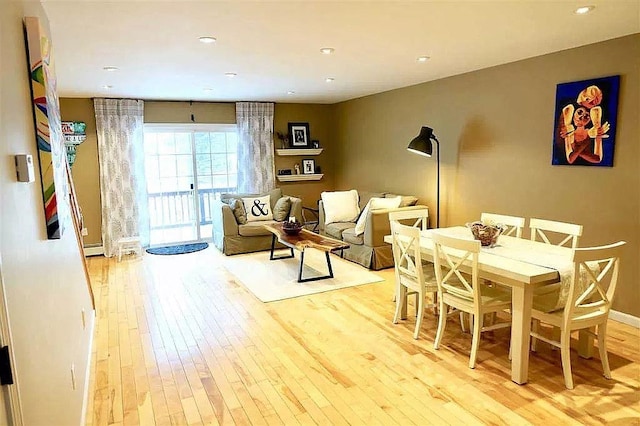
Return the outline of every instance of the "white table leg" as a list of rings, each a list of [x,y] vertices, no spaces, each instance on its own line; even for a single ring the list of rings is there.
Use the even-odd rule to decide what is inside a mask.
[[[594,348],[594,339],[592,335],[587,332],[595,333],[595,327],[592,327],[587,330],[580,330],[579,335],[579,341],[578,352],[580,357],[587,359],[593,358]]]
[[[531,286],[525,285],[512,287],[512,330],[511,337],[512,359],[512,372],[511,377],[514,382],[520,384],[525,384],[528,380],[529,347],[530,343],[531,317],[533,290]]]

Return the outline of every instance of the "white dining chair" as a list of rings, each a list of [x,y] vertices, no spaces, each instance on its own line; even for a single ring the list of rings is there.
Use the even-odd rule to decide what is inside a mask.
[[[522,238],[522,233],[525,226],[525,218],[491,213],[481,213],[481,221],[486,224],[500,224],[505,225],[506,229],[500,235],[514,236],[518,238]]]
[[[480,250],[480,241],[457,238],[434,233],[432,237],[434,242],[434,256],[436,280],[438,286],[439,310],[439,318],[438,327],[434,344],[434,349],[438,350],[444,333],[447,319],[448,306],[473,315],[473,333],[469,365],[470,369],[475,367],[480,337],[482,332],[510,326],[510,322],[499,323],[488,326],[483,325],[484,314],[502,311],[511,307],[511,293],[503,292],[498,288],[479,285],[478,258]],[[463,265],[471,265],[471,276],[462,271]]]
[[[406,308],[408,296],[412,294],[416,294],[416,323],[413,336],[414,340],[418,338],[425,308],[424,304],[427,293],[431,293],[434,302],[431,306],[435,307],[435,295],[439,289],[434,279],[433,268],[423,265],[420,248],[420,229],[412,226],[403,225],[396,221],[390,221],[393,243],[393,252],[395,267],[396,288],[395,292],[396,306],[393,323],[397,324]]]
[[[419,209],[393,211],[389,212],[389,218],[390,222],[399,222],[406,225],[411,223],[411,226],[416,227],[422,230],[427,230],[428,224],[429,212],[427,208],[421,208]]]
[[[541,307],[538,299],[534,294],[532,314],[531,349],[535,352],[537,340],[541,340],[554,346],[560,348],[565,385],[569,389],[573,389],[574,384],[571,372],[570,357],[570,347],[571,333],[578,330],[597,328],[595,334],[590,330],[586,332],[597,337],[599,350],[605,378],[611,378],[606,347],[606,337],[607,323],[612,301],[614,297],[618,279],[620,259],[625,242],[621,241],[610,245],[605,246],[574,249],[572,256],[573,264],[566,301],[562,309],[549,312],[546,308]],[[559,341],[542,336],[539,332],[539,322],[550,324],[560,329],[560,337]]]
[[[560,246],[564,246],[570,242],[571,244],[571,248],[576,248],[583,231],[583,226],[570,223],[547,220],[535,218],[531,218],[529,221],[529,225],[532,241],[536,241],[538,237],[542,241],[548,244],[552,244]],[[550,240],[555,238],[560,241],[555,243]]]

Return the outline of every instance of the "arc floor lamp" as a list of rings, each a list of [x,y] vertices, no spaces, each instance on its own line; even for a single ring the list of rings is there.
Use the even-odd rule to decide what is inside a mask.
[[[440,204],[440,178],[439,141],[433,133],[433,129],[425,126],[423,126],[418,136],[413,139],[407,148],[408,151],[424,156],[431,157],[435,146],[437,166],[437,205],[436,228],[439,228]]]

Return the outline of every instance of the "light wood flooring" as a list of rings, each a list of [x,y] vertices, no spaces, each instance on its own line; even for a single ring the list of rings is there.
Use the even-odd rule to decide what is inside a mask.
[[[88,260],[97,306],[87,419],[87,425],[237,424],[242,425],[350,424],[354,425],[501,424],[517,425],[536,424],[640,424],[640,331],[612,320],[609,327],[609,355],[613,380],[604,379],[598,357],[587,361],[571,354],[576,388],[570,392],[564,388],[559,352],[542,343],[530,363],[530,383],[521,387],[511,382],[508,355],[509,329],[483,334],[475,370],[468,369],[471,336],[462,332],[456,319],[447,326],[440,351],[432,350],[436,324],[433,313],[427,311],[419,340],[412,339],[415,317],[397,325],[393,325],[393,269],[380,272],[387,281],[266,304],[257,300],[222,265],[225,259],[213,248],[193,254],[174,256],[151,256],[121,261],[94,256]]]

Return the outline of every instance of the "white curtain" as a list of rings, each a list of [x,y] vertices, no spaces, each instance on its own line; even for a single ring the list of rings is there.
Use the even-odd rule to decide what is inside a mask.
[[[261,103],[239,102],[236,106],[236,113],[238,133],[238,193],[262,193],[275,188],[275,171],[273,137],[273,125],[274,103]]]
[[[139,236],[144,247],[148,245],[149,237],[149,220],[144,163],[143,101],[122,99],[94,99],[100,170],[100,179],[102,214],[102,237],[105,256],[111,257],[117,254],[117,242],[119,238]]]

